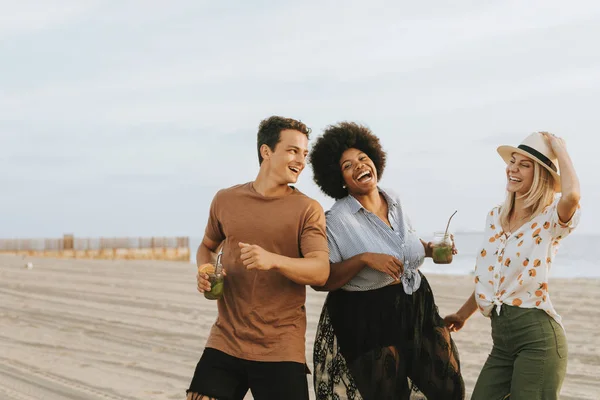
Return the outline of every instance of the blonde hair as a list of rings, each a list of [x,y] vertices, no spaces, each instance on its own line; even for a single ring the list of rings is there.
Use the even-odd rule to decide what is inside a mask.
[[[543,167],[537,162],[533,162],[534,170],[533,182],[528,192],[519,197],[524,199],[524,203],[526,210],[530,212],[530,216],[529,220],[541,213],[545,207],[552,203],[555,195],[554,184],[554,178],[547,169]],[[501,206],[499,216],[502,226],[508,226],[509,218],[513,211],[517,194],[508,192],[504,202]]]

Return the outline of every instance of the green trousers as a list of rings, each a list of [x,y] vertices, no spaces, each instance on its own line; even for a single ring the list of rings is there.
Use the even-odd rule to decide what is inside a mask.
[[[543,311],[535,308],[530,309],[503,305],[499,316],[494,308],[491,318],[493,348],[479,376],[471,400],[552,400],[559,399],[560,390],[565,376],[567,364],[567,342],[563,328],[552,318]]]

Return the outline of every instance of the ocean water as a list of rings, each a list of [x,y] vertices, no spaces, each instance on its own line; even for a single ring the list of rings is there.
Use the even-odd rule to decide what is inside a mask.
[[[600,267],[597,255],[592,250],[596,246],[600,246],[600,235],[586,234],[581,234],[576,231],[563,240],[552,266],[551,277],[571,278],[580,277],[600,278]],[[428,258],[420,269],[424,273],[431,273],[467,275],[473,272],[476,256],[483,242],[483,233],[477,232],[455,232],[455,241],[459,254],[455,256],[452,263],[448,265],[436,265]],[[195,253],[201,241],[201,237],[190,237],[191,262],[195,262]],[[422,236],[427,242],[432,237]]]
[[[580,234],[576,231],[563,240],[552,265],[550,276],[563,278],[586,277],[600,278],[600,271],[596,254],[590,250],[596,246],[600,246],[600,235]],[[448,265],[437,265],[427,258],[421,269],[425,273],[466,274],[470,274],[474,268],[476,255],[480,250],[484,240],[483,233],[474,232],[472,233],[455,233],[455,241],[459,254],[455,256],[452,263]],[[431,239],[424,236],[423,240]]]

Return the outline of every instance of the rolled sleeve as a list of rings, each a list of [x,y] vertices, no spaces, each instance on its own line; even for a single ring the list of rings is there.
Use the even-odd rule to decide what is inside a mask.
[[[303,256],[310,253],[318,251],[328,252],[328,248],[326,234],[326,227],[324,211],[316,201],[311,204],[311,206],[307,212],[300,239],[300,248]]]
[[[581,214],[581,210],[579,205],[572,217],[566,223],[561,221],[558,212],[558,203],[561,198],[557,198],[551,207],[549,211],[550,215],[550,231],[553,238],[564,238],[570,234],[579,224]]]
[[[219,211],[220,207],[219,196],[221,192],[218,192],[214,197],[211,203],[207,225],[205,231],[205,235],[210,239],[218,243],[222,242],[225,238],[225,236],[219,218]]]

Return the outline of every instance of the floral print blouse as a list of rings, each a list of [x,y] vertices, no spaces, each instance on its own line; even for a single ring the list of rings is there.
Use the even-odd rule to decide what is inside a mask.
[[[559,220],[557,206],[561,196],[557,196],[551,205],[547,206],[544,211],[512,233],[504,234],[499,219],[499,205],[488,213],[483,245],[478,251],[475,270],[475,297],[481,312],[489,317],[495,305],[499,315],[501,305],[505,304],[525,308],[535,308],[542,309],[562,326],[561,319],[552,305],[548,283],[549,271],[562,239],[571,233],[579,223],[580,209],[578,208],[569,222],[565,224]]]

